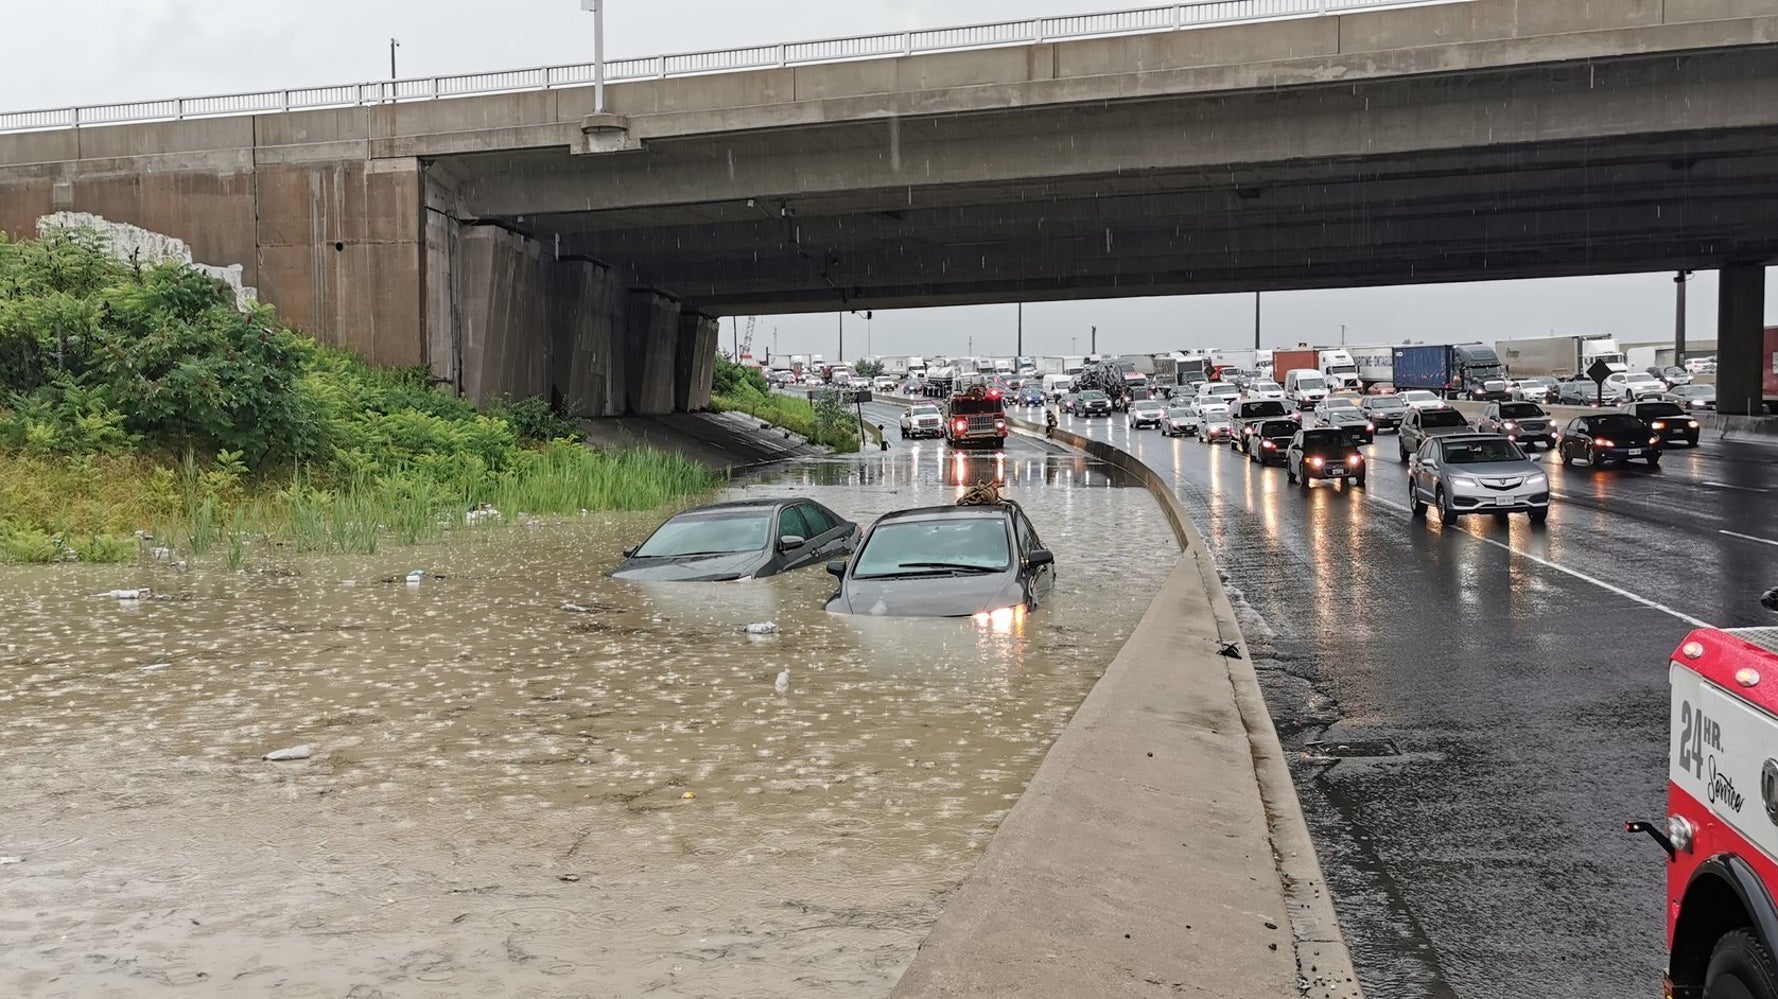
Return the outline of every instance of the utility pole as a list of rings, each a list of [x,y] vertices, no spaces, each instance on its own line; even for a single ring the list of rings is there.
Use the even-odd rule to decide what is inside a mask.
[[[1096,337],[1097,329],[1095,325],[1090,328],[1091,333],[1090,346],[1090,353],[1096,355],[1098,354],[1096,342]]]
[[[1346,338],[1347,324],[1341,322],[1340,327],[1340,344],[1343,348],[1346,344]]]
[[[1682,270],[1677,273],[1674,279],[1676,287],[1675,350],[1674,364],[1683,365],[1686,352],[1687,318],[1686,313],[1687,283],[1691,277],[1691,272]]]
[[[1261,293],[1256,290],[1254,305],[1254,346],[1256,351],[1261,348]]]
[[[595,113],[603,114],[606,110],[605,99],[605,83],[603,13],[604,0],[581,0],[581,9],[594,14],[594,59]]]
[[[397,38],[390,37],[390,78],[392,82],[398,78],[397,73],[397,61],[396,50],[401,46]]]
[[[731,334],[732,340],[733,358],[736,363],[740,362],[739,343],[739,321],[738,317],[731,317]]]
[[[844,361],[844,352],[843,348],[844,338],[844,311],[838,312],[838,350],[836,358],[836,363]]]
[[[1017,337],[1016,342],[1015,357],[1023,357],[1022,310],[1022,302],[1018,304],[1017,319]],[[1019,363],[1015,359],[1015,366]]]

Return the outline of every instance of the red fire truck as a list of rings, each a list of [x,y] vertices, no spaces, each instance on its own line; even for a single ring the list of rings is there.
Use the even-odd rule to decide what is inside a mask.
[[[949,401],[945,430],[947,443],[954,448],[977,446],[999,447],[1004,445],[1008,427],[1001,391],[978,384],[967,390],[953,394]]]
[[[1778,999],[1778,971],[1772,954],[1778,946],[1778,744],[1778,627],[1732,630],[1701,629],[1690,634],[1673,655],[1669,668],[1672,695],[1668,817],[1665,831],[1650,823],[1630,823],[1630,830],[1651,834],[1669,854],[1667,924],[1670,951],[1665,994],[1671,999]],[[1765,596],[1765,606],[1778,611],[1778,589]]]

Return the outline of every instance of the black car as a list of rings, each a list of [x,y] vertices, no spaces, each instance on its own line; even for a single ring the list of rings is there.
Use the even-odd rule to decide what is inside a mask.
[[[1661,397],[1662,401],[1674,402],[1691,411],[1713,411],[1716,407],[1716,393],[1714,385],[1694,385],[1676,386]]]
[[[1646,422],[1654,433],[1662,437],[1663,444],[1668,446],[1682,444],[1693,447],[1699,446],[1700,424],[1679,404],[1667,401],[1644,401],[1622,405],[1621,410]]]
[[[791,497],[736,501],[692,508],[667,519],[641,544],[624,552],[625,560],[610,573],[617,578],[647,581],[729,581],[767,576],[809,565],[855,550],[861,529],[813,500]]]
[[[1378,395],[1365,397],[1360,403],[1360,409],[1374,426],[1377,433],[1398,430],[1406,414],[1410,407],[1406,401],[1395,395]]]
[[[1073,414],[1085,417],[1111,417],[1113,410],[1113,403],[1107,394],[1098,390],[1085,390],[1077,394]]]
[[[1267,419],[1291,417],[1295,411],[1281,400],[1237,400],[1231,408],[1231,448],[1250,454],[1251,439],[1258,425]]]
[[[826,568],[839,579],[838,589],[826,605],[830,612],[877,616],[973,617],[981,623],[1007,628],[1046,599],[1054,585],[1054,556],[1044,548],[1028,517],[1016,503],[1003,501],[981,505],[928,507],[887,513],[873,524],[851,561],[831,561]]]
[[[1661,454],[1660,445],[1661,437],[1644,421],[1626,412],[1576,417],[1559,436],[1556,446],[1556,455],[1565,466],[1575,460],[1586,460],[1594,467],[1610,461],[1646,460],[1650,466],[1658,465]]]
[[[1488,404],[1477,424],[1478,431],[1501,434],[1525,446],[1541,443],[1553,448],[1556,435],[1555,423],[1541,406],[1532,402],[1500,402]]]
[[[1296,421],[1287,419],[1262,420],[1255,425],[1246,451],[1252,461],[1257,461],[1263,465],[1275,463],[1287,464],[1286,450],[1300,428]]]
[[[1308,490],[1315,479],[1340,479],[1364,488],[1367,480],[1366,465],[1357,441],[1346,431],[1336,428],[1300,430],[1287,447],[1286,466],[1290,481],[1299,483]]]

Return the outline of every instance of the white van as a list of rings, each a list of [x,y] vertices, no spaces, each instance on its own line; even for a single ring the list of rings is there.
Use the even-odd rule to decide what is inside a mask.
[[[1313,369],[1292,369],[1285,374],[1284,387],[1288,401],[1303,410],[1311,409],[1330,395],[1326,376],[1321,371]]]
[[[1064,374],[1048,374],[1043,377],[1042,390],[1046,398],[1053,400],[1059,399],[1062,394],[1072,391],[1074,381],[1073,376]]]

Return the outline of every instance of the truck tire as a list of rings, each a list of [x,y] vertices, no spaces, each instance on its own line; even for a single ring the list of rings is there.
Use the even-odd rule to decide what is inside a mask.
[[[1743,929],[1726,934],[1716,943],[1706,972],[1703,999],[1778,999],[1778,972],[1774,968],[1772,956],[1751,931]]]

